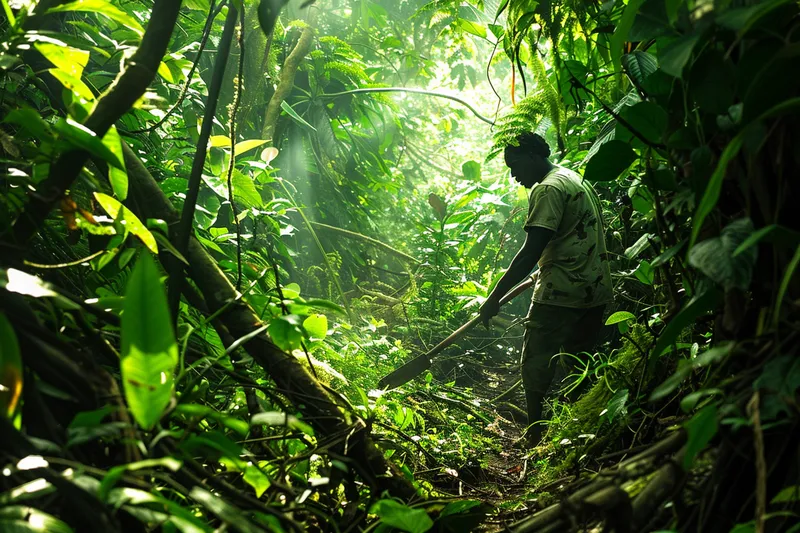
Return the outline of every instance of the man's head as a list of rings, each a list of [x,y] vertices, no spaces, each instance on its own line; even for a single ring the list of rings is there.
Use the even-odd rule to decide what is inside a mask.
[[[548,158],[550,154],[550,148],[540,135],[533,133],[525,133],[517,137],[518,146],[507,145],[504,152],[505,163],[510,169],[512,177],[523,186],[529,188],[542,180],[553,167]]]

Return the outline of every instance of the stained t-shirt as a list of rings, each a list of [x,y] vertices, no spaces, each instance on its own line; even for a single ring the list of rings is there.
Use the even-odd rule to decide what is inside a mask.
[[[539,269],[533,295],[533,302],[575,308],[587,308],[605,304],[612,300],[612,293],[609,264],[607,258],[601,209],[599,200],[592,186],[571,170],[556,166],[543,180],[532,188],[529,199],[529,213],[524,227],[542,227],[555,232],[542,254],[539,263]]]

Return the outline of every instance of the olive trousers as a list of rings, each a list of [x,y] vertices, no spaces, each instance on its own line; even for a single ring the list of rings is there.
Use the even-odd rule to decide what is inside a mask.
[[[521,357],[522,378],[526,399],[529,429],[526,433],[527,438],[534,444],[540,440],[544,429],[544,424],[540,423],[543,409],[543,402],[560,367],[562,376],[576,367],[574,359],[558,355],[564,353],[578,355],[582,352],[592,352],[601,332],[605,305],[589,308],[569,308],[533,302],[528,315]],[[577,390],[569,396],[576,397],[582,392]]]

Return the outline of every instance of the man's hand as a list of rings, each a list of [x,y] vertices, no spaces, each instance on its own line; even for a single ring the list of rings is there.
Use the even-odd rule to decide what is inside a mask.
[[[484,325],[484,326],[488,328],[490,319],[495,316],[499,313],[500,306],[499,299],[493,295],[490,295],[481,307],[480,310],[480,318]]]

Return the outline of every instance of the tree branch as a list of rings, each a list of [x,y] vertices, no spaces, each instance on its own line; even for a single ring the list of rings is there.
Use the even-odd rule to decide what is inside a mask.
[[[401,92],[426,95],[451,100],[461,104],[466,107],[479,119],[491,125],[494,125],[494,121],[480,114],[472,105],[457,97],[442,93],[420,89],[400,87],[377,87],[373,88],[360,88],[342,92],[325,94],[318,96],[321,98],[334,98],[342,96],[378,92]]]
[[[205,112],[188,182],[188,188],[179,223],[173,233],[173,242],[177,250],[185,257],[190,236],[192,232],[194,214],[200,187],[202,175],[208,148],[208,142],[211,132],[230,50],[233,33],[238,17],[237,9],[232,3],[228,7],[228,12],[217,52],[205,107]],[[178,261],[172,261],[169,270],[168,303],[173,317],[177,322],[177,314],[183,282],[183,265]]]
[[[280,72],[278,85],[267,106],[262,131],[262,138],[275,144],[273,137],[281,109],[281,105],[289,95],[294,85],[294,80],[301,61],[309,51],[313,42],[314,31],[313,26],[315,15],[311,15],[307,25],[303,30],[297,43],[292,51],[286,59]]]
[[[166,51],[179,13],[181,2],[173,0],[157,0],[154,4],[149,23],[140,45],[129,61],[124,71],[99,99],[84,125],[100,139],[125,114],[144,93],[155,77],[159,65]],[[86,150],[71,150],[61,155],[51,169],[50,175],[30,196],[30,201],[13,228],[13,242],[23,244],[39,230],[57,201],[59,201],[78,176],[91,155]]]

